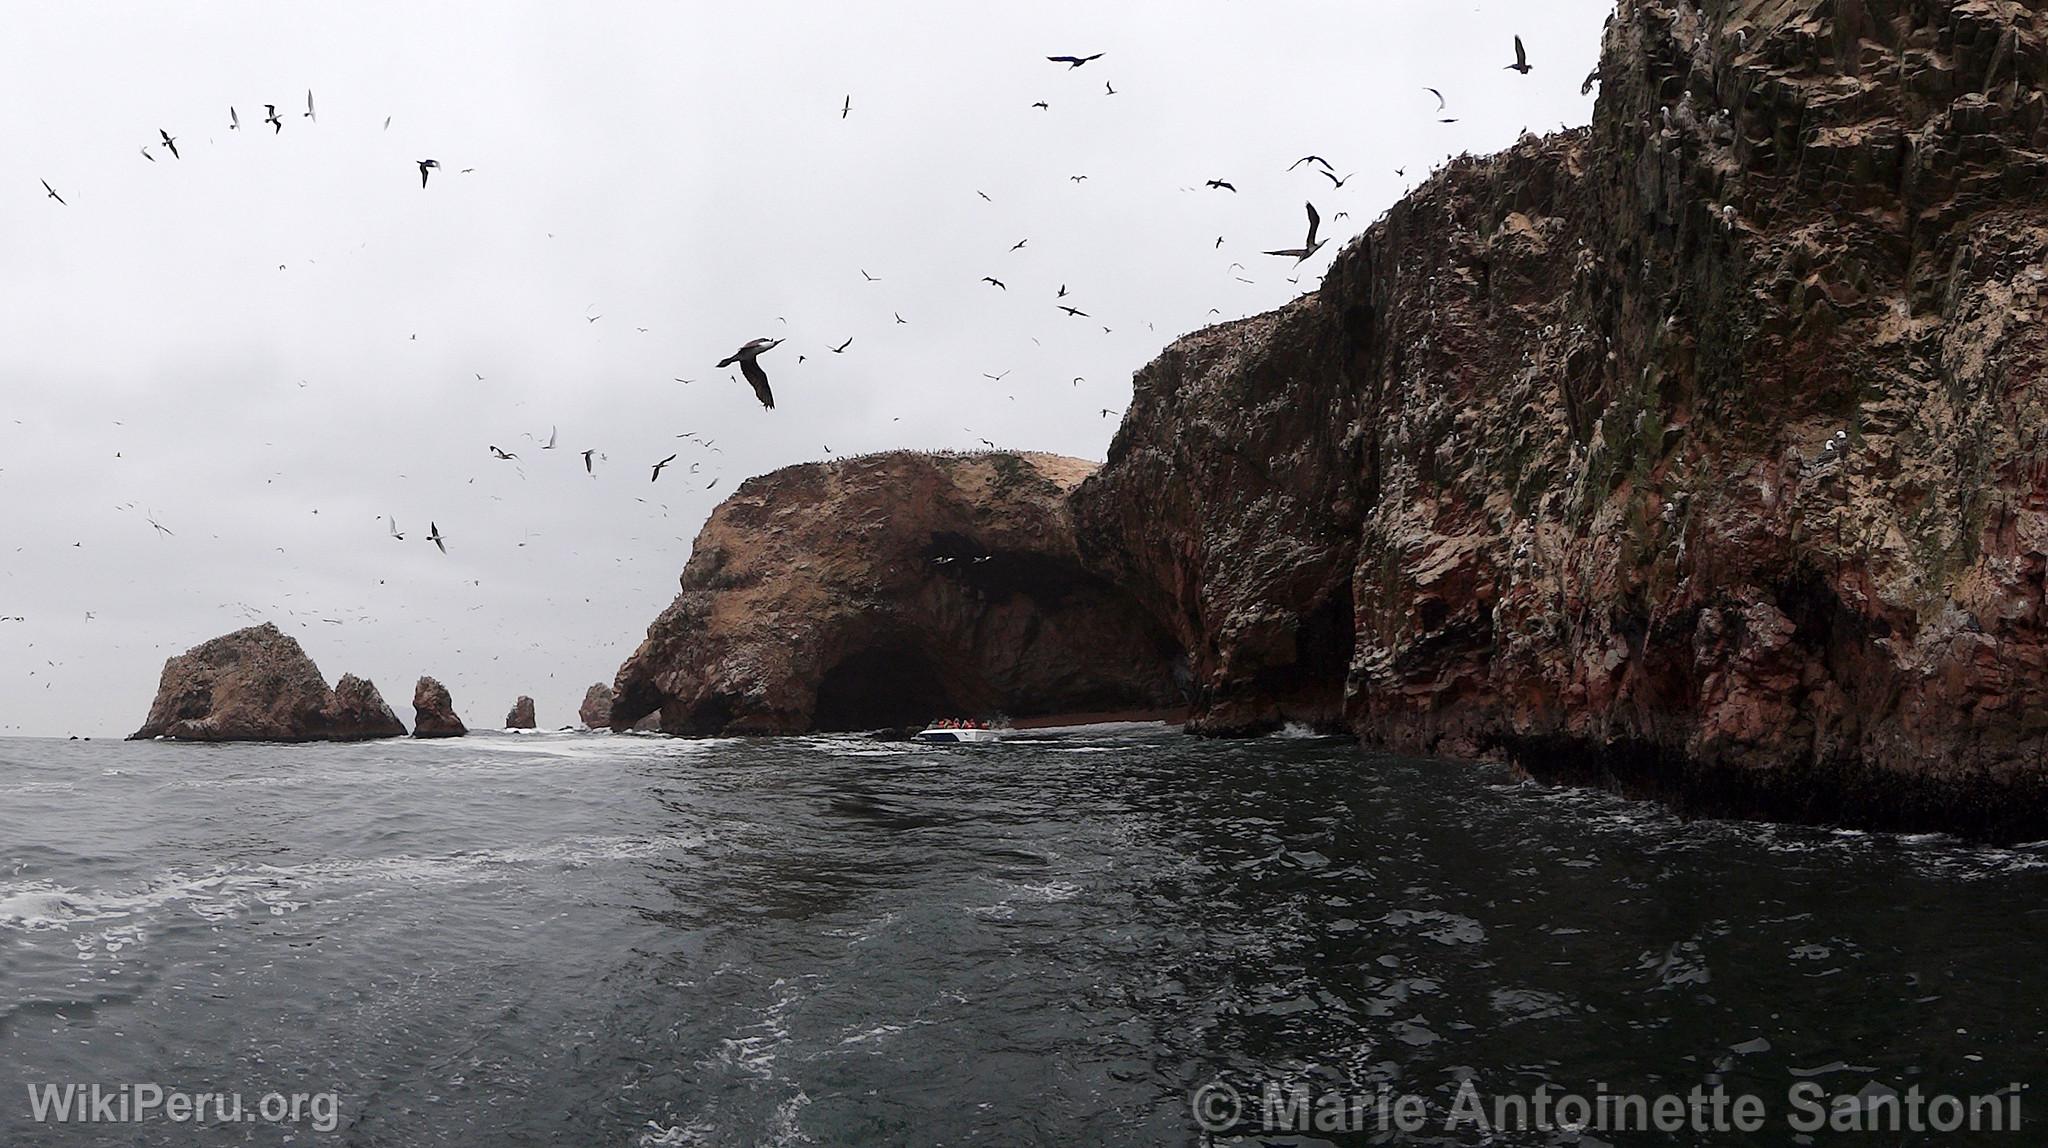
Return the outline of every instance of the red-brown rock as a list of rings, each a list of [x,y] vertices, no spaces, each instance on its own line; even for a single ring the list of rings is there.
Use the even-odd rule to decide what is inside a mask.
[[[516,699],[515,704],[506,716],[504,729],[535,729],[537,724],[534,699],[523,695]]]
[[[464,736],[468,730],[454,710],[450,693],[442,683],[430,676],[423,676],[417,681],[413,698],[415,713],[414,736],[418,738],[444,738]]]
[[[650,627],[647,638],[620,670],[610,724],[623,730],[656,710],[667,733],[779,733],[905,725],[948,714],[1017,716],[1177,704],[1171,640],[1110,583],[1080,567],[1065,497],[1091,464],[1044,454],[935,455],[898,452],[790,467],[746,481],[716,509],[698,536],[677,599]]]
[[[579,718],[586,729],[609,729],[611,725],[611,711],[614,693],[612,685],[598,682],[589,687],[579,709]]]
[[[268,741],[361,740],[405,735],[404,728],[370,682],[345,674],[338,689],[329,689],[315,664],[294,639],[267,623],[218,637],[167,660],[157,694],[145,723],[129,739],[165,738],[206,741]]]

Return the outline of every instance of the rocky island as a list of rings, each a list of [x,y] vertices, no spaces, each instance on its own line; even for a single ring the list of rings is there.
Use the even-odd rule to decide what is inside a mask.
[[[1318,289],[1277,311],[1182,337],[1136,375],[1134,400],[1101,468],[1040,455],[891,455],[789,468],[745,483],[698,536],[680,594],[618,674],[614,729],[654,712],[671,733],[774,732],[887,725],[953,709],[1037,712],[1190,701],[1195,731],[1247,735],[1295,720],[1403,751],[1512,761],[1533,774],[1661,797],[1690,810],[2010,836],[2048,833],[2047,469],[2039,465],[2048,241],[2039,192],[2048,173],[2048,42],[1974,2],[1732,0],[1703,6],[1625,3],[1608,22],[1593,125],[1451,162],[1344,249]]]
[[[267,623],[218,637],[167,660],[149,716],[129,740],[157,738],[200,741],[352,741],[405,736],[406,729],[370,682],[346,673],[332,690],[296,640]]]

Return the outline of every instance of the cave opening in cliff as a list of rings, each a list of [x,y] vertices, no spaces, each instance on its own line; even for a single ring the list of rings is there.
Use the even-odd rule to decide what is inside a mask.
[[[960,709],[937,666],[922,654],[897,647],[864,650],[840,661],[820,680],[814,711],[814,727],[821,731],[846,731],[922,725],[934,718],[956,714]]]

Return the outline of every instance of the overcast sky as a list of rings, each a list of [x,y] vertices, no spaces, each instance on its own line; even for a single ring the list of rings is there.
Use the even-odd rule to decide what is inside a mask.
[[[0,734],[124,736],[142,722],[166,656],[266,618],[298,637],[328,678],[370,676],[408,724],[413,679],[438,675],[470,725],[497,725],[518,693],[536,696],[542,726],[568,724],[587,685],[608,680],[668,601],[701,520],[744,477],[796,462],[900,447],[1041,449],[1100,459],[1128,400],[1130,375],[1179,333],[1272,307],[1313,286],[1339,247],[1448,156],[1587,121],[1593,100],[1579,95],[1609,5],[1598,0],[1062,3],[415,4],[11,5],[0,47],[0,103],[11,110],[0,155],[0,541],[0,629]],[[714,361],[757,335],[789,340],[764,358],[779,404],[771,413]],[[1310,199],[1332,241],[1290,284],[1291,261],[1258,253],[1301,243]],[[1519,31],[1536,70],[1504,71]],[[1289,162],[1326,155],[1346,185]],[[1442,90],[1458,123],[1442,124],[1425,84]],[[423,540],[430,520],[446,535],[446,556]],[[1078,70],[1043,57],[1102,53]],[[443,164],[422,190],[416,159]],[[655,484],[651,463],[681,454]]]

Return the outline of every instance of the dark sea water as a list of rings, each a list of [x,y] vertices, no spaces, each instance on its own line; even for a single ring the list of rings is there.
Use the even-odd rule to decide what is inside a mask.
[[[2040,1143],[2035,1134],[1799,1136],[1786,1089],[1805,1080],[1830,1093],[1994,1093],[2014,1082],[2048,1083],[2048,852],[1730,823],[1692,823],[1598,794],[1517,785],[1495,769],[1372,755],[1343,740],[1280,737],[1228,743],[1128,727],[1035,735],[995,747],[926,748],[847,737],[697,741],[597,734],[482,735],[454,741],[292,747],[0,741],[0,1145],[310,1145],[1201,1144],[1190,1096],[1215,1081],[1237,1089],[1255,1123],[1264,1081],[1321,1097],[1383,1088],[1433,1106],[1429,1129],[1398,1137],[1367,1130],[1215,1137],[1215,1143],[1571,1144],[1572,1133],[1443,1127],[1465,1081],[1485,1101],[1537,1087],[1658,1093],[1713,1086],[1766,1098],[1771,1120],[1754,1136],[1599,1132],[1582,1143]],[[333,1094],[328,1122],[58,1124],[31,1118],[30,1085],[98,1083],[205,1092]]]

